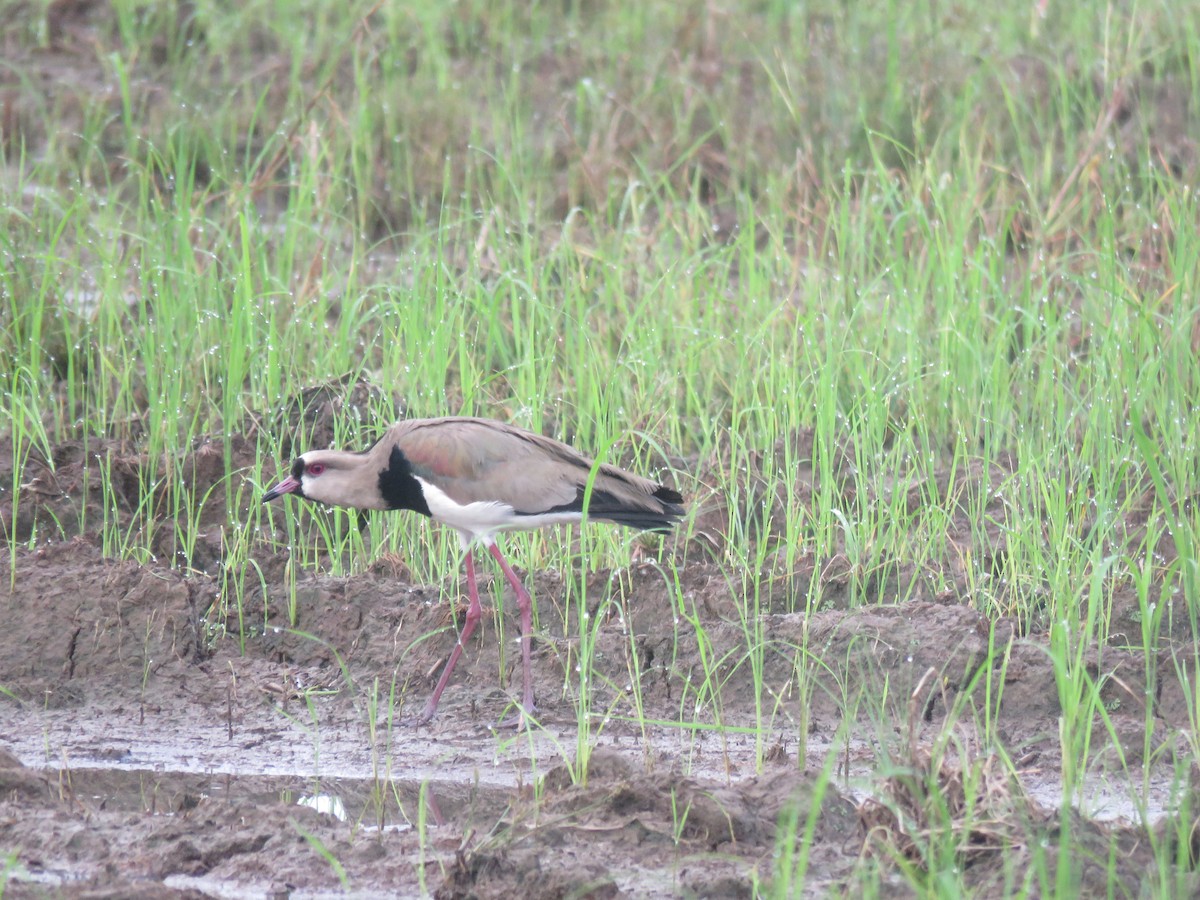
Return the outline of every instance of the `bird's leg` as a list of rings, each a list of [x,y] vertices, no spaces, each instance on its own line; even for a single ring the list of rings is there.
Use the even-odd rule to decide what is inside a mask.
[[[461,632],[432,695],[421,714],[414,720],[414,724],[421,725],[427,724],[434,718],[441,696],[449,681],[455,666],[475,628],[482,617],[482,609],[478,594],[472,551],[469,546],[465,550],[465,566],[469,599],[469,605]]]
[[[496,543],[492,542],[488,544],[489,553],[495,558],[516,594],[520,615],[523,676],[523,695],[521,721],[517,722],[519,728],[535,711],[533,692],[531,662],[532,600],[524,585],[503,557]]]

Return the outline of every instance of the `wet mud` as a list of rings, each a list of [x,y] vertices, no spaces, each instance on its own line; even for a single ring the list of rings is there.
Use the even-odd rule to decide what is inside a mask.
[[[722,511],[702,507],[690,539],[648,548],[621,572],[536,573],[528,578],[540,607],[533,655],[539,723],[528,733],[512,729],[517,630],[502,578],[433,725],[416,729],[401,721],[423,703],[455,639],[460,583],[414,584],[401,562],[377,559],[346,578],[295,570],[278,535],[262,535],[252,554],[260,578],[236,603],[214,536],[232,516],[217,494],[197,520],[192,566],[114,560],[87,527],[68,534],[62,522],[103,522],[102,494],[85,476],[86,454],[65,445],[24,507],[3,511],[15,531],[54,537],[13,550],[11,580],[0,591],[0,846],[11,848],[10,896],[404,896],[479,897],[751,896],[769,889],[783,857],[804,844],[806,885],[813,894],[853,890],[853,872],[865,855],[911,854],[922,801],[912,782],[887,773],[918,772],[954,799],[969,772],[985,789],[986,815],[964,820],[962,861],[981,896],[1002,894],[1028,856],[1031,835],[1054,835],[1062,791],[1058,699],[1046,636],[973,610],[968,591],[863,606],[802,611],[813,585],[835,599],[846,577],[835,561],[805,560],[770,579],[756,619],[739,616],[745,584],[712,557]],[[1166,651],[1153,665],[1130,648],[1097,649],[1088,670],[1103,683],[1109,726],[1095,728],[1091,768],[1076,804],[1077,826],[1101,847],[1121,847],[1120,873],[1132,890],[1149,858],[1139,802],[1153,821],[1168,821],[1176,736],[1188,725],[1187,694]],[[200,489],[228,477],[222,455],[198,445],[189,461]],[[586,579],[586,628],[563,602],[571,578]],[[1148,752],[1163,760],[1160,776],[1142,781],[1140,761]],[[152,464],[108,447],[116,471]],[[233,461],[248,466],[253,443],[238,438]],[[950,734],[958,752],[933,754]],[[585,640],[591,679],[580,678]]]

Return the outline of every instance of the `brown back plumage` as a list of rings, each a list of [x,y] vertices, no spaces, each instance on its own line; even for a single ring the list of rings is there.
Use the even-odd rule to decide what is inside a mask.
[[[518,515],[536,516],[556,512],[581,512],[593,461],[564,443],[493,420],[462,417],[404,420],[390,428],[367,454],[384,460],[397,446],[412,465],[414,474],[440,489],[457,503],[498,501],[511,506]],[[588,510],[589,517],[644,529],[665,529],[683,515],[682,497],[677,491],[605,463],[595,473]]]

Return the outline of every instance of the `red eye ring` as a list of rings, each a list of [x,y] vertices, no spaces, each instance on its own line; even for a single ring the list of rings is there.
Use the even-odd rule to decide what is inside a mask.
[[[318,476],[323,473],[326,468],[324,464],[316,463],[317,464],[312,464],[306,467],[305,474],[313,476]]]

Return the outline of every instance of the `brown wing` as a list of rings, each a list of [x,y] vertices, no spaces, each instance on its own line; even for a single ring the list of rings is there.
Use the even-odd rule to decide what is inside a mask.
[[[544,438],[495,421],[462,417],[401,421],[392,431],[396,444],[412,464],[414,474],[437,487],[458,503],[464,504],[481,501],[500,501],[522,512],[539,512],[570,501],[576,492],[571,475],[582,467],[585,481],[590,462],[564,445],[551,441],[551,448],[543,446]]]
[[[439,488],[459,504],[496,500],[509,505],[519,514],[535,515],[552,511],[580,511],[593,461],[561,442],[493,420],[458,417],[408,420],[395,424],[388,435],[408,458],[415,474]],[[592,486],[589,516],[641,528],[666,527],[683,513],[678,493],[613,466],[602,465]]]

